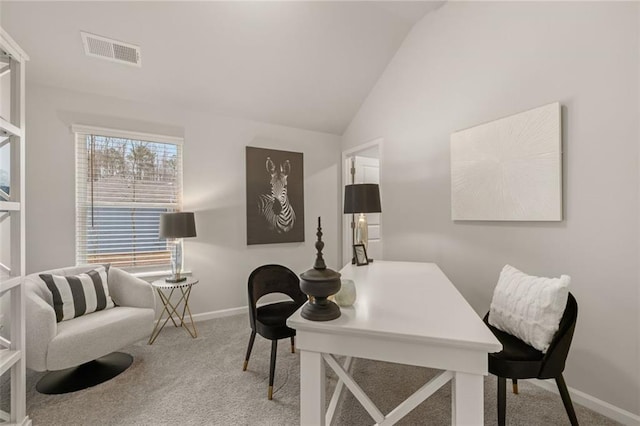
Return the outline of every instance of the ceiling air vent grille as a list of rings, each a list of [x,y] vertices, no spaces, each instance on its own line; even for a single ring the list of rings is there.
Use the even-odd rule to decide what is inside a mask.
[[[88,56],[97,57],[115,62],[128,64],[141,67],[141,58],[139,46],[84,32],[81,32],[85,53]]]

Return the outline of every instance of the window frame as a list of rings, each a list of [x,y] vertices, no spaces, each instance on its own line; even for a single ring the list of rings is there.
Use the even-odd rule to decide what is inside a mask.
[[[75,263],[79,264],[81,251],[79,245],[79,241],[81,237],[79,234],[80,230],[79,217],[81,213],[80,209],[87,208],[82,206],[78,196],[80,189],[79,173],[81,172],[79,162],[84,160],[79,157],[81,150],[79,146],[81,135],[90,135],[126,139],[144,142],[176,145],[180,151],[178,173],[177,181],[179,182],[179,187],[177,195],[176,211],[182,211],[182,206],[184,189],[183,180],[184,163],[183,154],[184,138],[180,137],[133,131],[122,130],[102,127],[75,124],[71,126],[71,130],[74,136],[74,151],[75,159],[74,163],[75,179]],[[119,267],[125,270],[141,275],[158,273],[162,271],[170,270],[170,263],[163,264],[134,266],[131,265]],[[85,250],[85,259],[87,254]],[[87,202],[86,198],[83,203]]]

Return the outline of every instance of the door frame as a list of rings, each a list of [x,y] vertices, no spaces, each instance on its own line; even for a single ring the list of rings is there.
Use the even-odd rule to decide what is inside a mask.
[[[380,182],[382,182],[383,172],[383,154],[384,140],[381,136],[370,141],[342,151],[341,160],[341,180],[342,186],[340,204],[339,202],[341,219],[340,230],[340,249],[339,258],[345,265],[345,259],[350,259],[350,248],[351,244],[349,234],[346,235],[349,239],[345,240],[345,230],[349,230],[349,223],[348,215],[343,214],[344,208],[344,198],[345,186],[351,183],[347,178],[346,159],[351,156],[360,152],[368,150],[374,147],[378,147],[379,173]],[[380,238],[383,242],[383,237],[382,214],[380,220]]]

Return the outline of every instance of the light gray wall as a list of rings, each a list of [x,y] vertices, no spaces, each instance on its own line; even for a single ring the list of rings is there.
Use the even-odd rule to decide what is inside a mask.
[[[185,240],[185,267],[200,279],[200,284],[194,288],[191,305],[194,314],[246,305],[246,281],[251,270],[264,263],[281,263],[300,273],[310,268],[315,258],[315,229],[318,215],[323,217],[325,249],[325,258],[331,268],[338,269],[338,192],[340,137],[332,135],[218,116],[200,111],[188,111],[161,105],[141,104],[39,86],[29,85],[27,91],[27,118],[29,125],[26,178],[27,198],[27,273],[75,264],[75,161],[74,138],[69,128],[73,123],[178,136],[184,136],[184,211],[196,211],[197,238]],[[245,149],[247,145],[304,152],[305,196],[305,243],[246,246],[245,215]]]
[[[572,387],[631,412],[640,415],[638,260],[639,256],[638,103],[638,3],[519,3],[450,2],[416,24],[343,136],[343,150],[379,137],[385,138],[381,173],[385,259],[436,261],[479,313],[486,312],[501,267],[508,263],[532,274],[547,276],[569,275],[581,311],[566,371],[567,383]],[[449,137],[451,132],[558,100],[563,104],[565,220],[558,223],[452,222],[450,218],[450,174]]]

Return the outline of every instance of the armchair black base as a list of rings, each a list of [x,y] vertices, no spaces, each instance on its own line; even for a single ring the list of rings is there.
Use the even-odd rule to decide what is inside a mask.
[[[133,357],[129,354],[118,352],[114,352],[101,358],[86,363],[79,366],[57,371],[51,371],[41,378],[36,386],[37,391],[44,394],[61,394],[73,392],[85,389],[105,382],[115,377],[127,369],[133,363]]]

